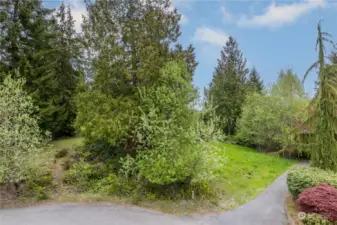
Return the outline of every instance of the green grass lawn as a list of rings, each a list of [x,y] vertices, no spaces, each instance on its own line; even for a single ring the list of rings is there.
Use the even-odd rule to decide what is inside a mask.
[[[70,149],[74,148],[83,144],[84,139],[80,137],[76,137],[74,138],[66,138],[54,141],[51,141],[50,144],[53,150],[55,151],[60,150],[64,148],[68,148]]]
[[[224,200],[235,205],[240,205],[252,199],[262,192],[264,189],[291,166],[297,162],[295,161],[273,156],[258,152],[256,150],[236,145],[219,143],[219,146],[224,149],[224,157],[227,157],[227,162],[220,172],[222,180],[216,184],[220,191],[223,191],[223,196]]]
[[[295,160],[290,160],[257,152],[256,150],[245,147],[229,144],[217,143],[215,144],[223,150],[223,166],[218,171],[219,179],[210,184],[215,187],[221,198],[217,205],[210,201],[201,200],[177,201],[145,200],[140,202],[139,206],[147,208],[156,209],[165,212],[179,214],[197,212],[222,211],[236,207],[245,203],[253,199],[259,194],[270,184],[296,162]],[[88,194],[80,194],[76,195],[72,194],[63,196],[65,201],[105,201],[119,203],[131,203],[132,199],[122,199],[117,197]],[[52,151],[55,152],[65,148],[71,149],[84,143],[82,138],[70,138],[51,142],[52,146]]]

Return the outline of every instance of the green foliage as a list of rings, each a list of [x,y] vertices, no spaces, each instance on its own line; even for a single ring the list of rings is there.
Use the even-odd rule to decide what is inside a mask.
[[[226,138],[225,134],[220,130],[221,124],[220,118],[216,114],[215,108],[212,101],[206,101],[202,110],[198,112],[197,116],[199,117],[197,125],[197,134],[202,140],[206,142],[210,142],[215,140],[220,141],[224,141]]]
[[[211,199],[214,200],[218,200],[219,196],[211,186],[207,182],[187,183],[181,182],[177,182],[166,185],[151,184],[147,184],[143,185],[141,194],[150,199],[155,200],[171,200],[192,199],[207,200]]]
[[[305,218],[302,221],[304,225],[337,225],[337,222],[332,222],[318,214],[314,214],[315,213],[311,214],[306,214]]]
[[[304,78],[305,79],[311,70],[318,67],[319,70],[317,83],[318,87],[315,97],[313,98],[309,107],[310,114],[306,124],[311,128],[311,132],[315,134],[309,146],[311,153],[311,165],[323,169],[337,171],[337,144],[336,135],[337,131],[336,108],[336,104],[335,100],[337,96],[336,86],[337,82],[336,76],[337,70],[336,65],[327,66],[325,63],[325,52],[324,41],[335,45],[330,39],[331,35],[321,30],[321,23],[318,23],[318,34],[316,46],[318,50],[318,59],[308,70]]]
[[[206,93],[208,100],[212,102],[216,107],[216,114],[220,117],[221,125],[221,129],[227,134],[234,134],[236,127],[236,123],[241,114],[241,109],[244,102],[247,89],[246,88],[246,75],[248,74],[248,70],[246,67],[246,59],[244,58],[242,53],[239,49],[237,41],[234,38],[230,37],[226,44],[226,45],[221,52],[221,55],[214,73],[212,81]]]
[[[34,170],[29,170],[27,174],[26,173],[26,178],[22,185],[22,187],[19,191],[20,193],[20,197],[27,197],[32,198],[32,197],[39,201],[40,200],[44,200],[49,198],[49,194],[50,190],[52,187],[53,178],[51,173],[52,172],[45,169],[44,170],[40,169],[32,169]]]
[[[247,83],[248,87],[247,88],[252,91],[257,93],[262,94],[262,93],[264,89],[263,81],[261,80],[260,76],[255,67],[252,67],[254,68],[250,71]]]
[[[289,171],[287,179],[288,188],[291,194],[295,197],[296,197],[307,188],[315,187],[317,185],[323,183],[327,183],[337,188],[337,174],[333,172],[329,171],[322,170],[318,168],[311,168],[295,167]]]
[[[119,97],[116,99],[106,94],[93,90],[92,90],[79,94],[77,98],[77,103],[78,113],[75,125],[76,127],[89,144],[102,141],[108,143],[112,146],[126,145],[127,139],[128,136],[134,126],[134,115],[137,108],[136,102],[131,99],[123,97]]]
[[[238,123],[238,127],[236,137],[242,142],[249,145],[253,146],[257,146],[262,149],[271,151],[275,151],[279,150],[281,146],[281,142],[285,131],[284,126],[287,124],[285,123],[289,118],[290,114],[284,106],[280,98],[275,96],[266,96],[254,93],[247,97],[245,105],[243,106],[242,115]]]
[[[46,145],[46,140],[41,134],[37,121],[33,114],[35,110],[31,99],[23,90],[23,86],[25,82],[23,79],[14,80],[8,75],[1,86],[0,84],[0,113],[1,117],[0,121],[0,182],[9,183],[17,183],[25,178],[25,173],[34,166],[35,159]]]
[[[77,129],[89,144],[104,142],[123,149],[127,152],[133,152],[137,149],[133,132],[141,114],[140,108],[141,96],[138,92],[161,83],[161,70],[168,61],[175,60],[181,60],[186,64],[188,72],[181,74],[185,80],[192,81],[192,76],[196,66],[193,46],[185,50],[176,42],[180,35],[179,28],[180,15],[175,10],[171,10],[171,2],[167,0],[157,0],[144,2],[140,0],[131,1],[125,0],[104,0],[91,3],[87,1],[88,15],[83,22],[84,38],[89,63],[87,77],[91,82],[87,85],[83,85],[82,90],[77,99],[78,113],[75,125]],[[176,49],[170,49],[171,45],[176,45]]]
[[[94,165],[84,162],[79,162],[75,164],[74,164],[72,168],[67,171],[64,175],[63,180],[66,184],[74,185],[78,188],[83,191],[87,191],[88,190],[99,180],[105,177],[107,173],[107,168],[101,165]]]
[[[303,87],[297,76],[291,70],[287,70],[287,73],[281,70],[278,81],[272,87],[269,93],[262,95],[255,93],[248,95],[242,110],[242,115],[238,122],[238,128],[236,138],[242,143],[252,146],[256,146],[261,149],[269,151],[287,150],[291,151],[295,150],[299,151],[303,150],[300,146],[294,144],[294,131],[304,119],[305,115],[305,108],[308,101],[304,94]]]
[[[217,166],[216,149],[208,143],[198,136],[198,121],[196,113],[189,107],[194,99],[194,89],[184,78],[183,74],[187,72],[183,64],[172,62],[166,65],[162,71],[162,78],[158,86],[151,88],[145,89],[141,93],[141,110],[142,114],[139,122],[135,129],[134,137],[136,138],[138,153],[134,161],[129,159],[124,162],[123,170],[126,175],[131,171],[130,167],[135,169],[139,177],[144,177],[152,183],[161,185],[190,180],[192,181],[201,179],[212,178],[212,174],[207,173],[205,169],[212,169],[213,166]],[[209,162],[212,156],[214,160],[212,166],[204,166],[203,163]]]
[[[279,73],[278,77],[278,81],[272,85],[271,92],[272,95],[279,96],[290,106],[297,105],[292,103],[295,100],[304,98],[305,96],[304,88],[302,83],[296,74],[290,69],[283,70],[283,68]]]
[[[5,0],[0,2],[0,13],[7,19],[0,21],[0,44],[1,48],[0,53],[1,62],[0,69],[4,70],[6,73],[17,69],[26,80],[25,89],[32,97],[35,106],[38,106],[39,120],[40,128],[50,131],[54,137],[72,134],[74,130],[72,124],[75,117],[75,111],[73,99],[80,74],[78,61],[79,55],[79,41],[74,29],[74,22],[71,15],[69,6],[68,9],[62,4],[59,10],[53,15],[54,9],[44,8],[42,0]]]

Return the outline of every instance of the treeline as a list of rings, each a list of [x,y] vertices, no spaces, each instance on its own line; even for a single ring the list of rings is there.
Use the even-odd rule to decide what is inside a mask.
[[[265,87],[255,66],[250,71],[246,65],[246,59],[241,51],[237,42],[233,37],[230,37],[223,48],[217,66],[214,71],[213,78],[209,86],[205,91],[207,102],[215,106],[216,115],[220,118],[220,122],[219,127],[227,137],[228,140],[253,147],[265,152],[291,152],[299,150],[299,145],[295,144],[294,129],[304,123],[306,110],[309,99],[305,93],[302,83],[297,75],[290,68],[280,71],[276,82],[269,86]]]
[[[304,78],[314,69],[318,68],[318,80],[316,84],[317,91],[311,99],[304,90],[303,81],[289,68],[280,70],[277,81],[265,88],[256,69],[248,70],[245,59],[235,39],[230,37],[223,49],[211,82],[205,93],[208,104],[214,105],[216,116],[220,118],[219,128],[226,134],[228,140],[253,147],[266,152],[272,152],[300,157],[312,157],[314,164],[324,169],[328,168],[335,169],[336,141],[334,137],[336,132],[335,115],[335,104],[334,100],[336,83],[335,76],[337,58],[335,47],[326,58],[324,48],[324,42],[332,43],[334,48],[334,42],[330,39],[331,35],[321,30],[321,23],[319,23],[317,40],[318,60],[310,66]],[[320,162],[324,158],[324,163]],[[325,146],[329,143],[330,147]]]
[[[186,50],[177,40],[181,34],[179,24],[180,16],[168,0],[138,1],[100,1],[96,2],[86,1],[87,15],[84,19],[81,33],[76,33],[70,7],[63,4],[57,9],[44,8],[42,0],[7,0],[0,3],[0,28],[1,36],[0,69],[3,81],[6,74],[16,71],[26,80],[24,88],[33,99],[40,128],[44,131],[50,131],[53,138],[78,134],[85,136],[88,143],[103,141],[113,145],[122,145],[130,151],[136,147],[131,134],[134,129],[134,123],[131,118],[140,118],[139,110],[134,110],[143,105],[141,99],[143,90],[161,83],[161,71],[169,61],[184,62],[187,72],[180,76],[192,86],[193,75],[198,64],[195,58],[194,48],[191,44]],[[257,140],[252,132],[256,130],[263,138],[275,139],[272,133],[279,133],[280,127],[274,132],[267,132],[261,123],[243,121],[248,115],[244,110],[252,114],[254,110],[249,110],[250,95],[256,93],[265,98],[276,95],[288,101],[285,105],[293,104],[297,106],[296,99],[307,99],[296,75],[290,70],[280,72],[279,87],[265,88],[257,70],[253,67],[250,71],[246,64],[246,60],[235,39],[230,37],[222,51],[210,85],[205,91],[206,106],[214,107],[218,122],[217,126],[226,136],[237,137],[240,142],[264,149],[280,150],[280,141]],[[279,126],[287,124],[280,116],[270,123],[278,122]],[[244,124],[249,125],[250,137],[244,135]],[[257,113],[261,118],[270,111]],[[297,118],[289,119],[298,124]],[[270,106],[265,110],[273,110]],[[262,127],[254,129],[254,125]]]
[[[205,89],[205,108],[199,112],[194,106],[199,97],[192,83],[194,72],[198,64],[196,60],[193,46],[183,47],[178,41],[181,34],[179,23],[181,16],[171,5],[170,0],[136,1],[85,1],[87,12],[82,24],[82,32],[76,33],[70,7],[63,4],[57,9],[44,8],[42,0],[7,0],[0,3],[0,27],[1,37],[0,67],[2,82],[8,73],[25,80],[24,89],[32,99],[39,125],[42,131],[49,131],[54,139],[64,136],[71,136],[78,134],[84,137],[87,144],[103,143],[107,145],[124,149],[128,153],[136,154],[139,147],[139,126],[145,120],[142,116],[149,116],[161,119],[173,120],[173,108],[185,108],[189,113],[174,116],[180,120],[179,124],[192,120],[190,116],[197,113],[203,123],[211,124],[224,135],[240,143],[270,151],[277,151],[287,145],[290,132],[296,124],[300,124],[303,108],[308,99],[298,78],[291,70],[281,71],[278,82],[271,88],[265,88],[258,72],[255,68],[249,69],[246,64],[246,60],[236,40],[231,36],[222,50],[209,87]],[[184,91],[186,96],[185,101],[182,94],[180,103],[172,98],[178,91]],[[160,93],[150,93],[155,89],[159,91],[159,87],[172,88]],[[149,131],[143,130],[141,136],[149,136]],[[151,95],[157,94],[157,99],[146,99]],[[153,109],[162,115],[154,115]],[[169,82],[179,82],[174,85]]]

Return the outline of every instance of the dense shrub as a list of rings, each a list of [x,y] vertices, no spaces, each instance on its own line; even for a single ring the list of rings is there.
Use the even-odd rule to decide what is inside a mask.
[[[247,97],[246,102],[243,107],[242,115],[238,122],[237,134],[236,136],[239,141],[248,145],[252,146],[256,146],[265,150],[279,150],[281,147],[281,141],[284,135],[284,131],[285,121],[287,114],[287,109],[283,103],[281,98],[277,96],[266,96],[255,93]]]
[[[305,109],[308,102],[305,96],[302,84],[299,78],[290,70],[282,71],[281,69],[277,83],[273,84],[271,89],[264,95],[256,93],[248,95],[242,109],[242,113],[241,117],[238,121],[236,137],[240,143],[255,147],[264,151],[274,151],[283,150],[300,152],[303,148],[293,141],[293,130],[303,121]]]
[[[112,173],[107,176],[97,181],[93,187],[91,187],[90,191],[105,194],[115,194],[117,190],[115,189],[118,189],[117,184],[119,181],[115,174]]]
[[[315,187],[307,189],[300,194],[296,202],[298,209],[303,212],[308,213],[317,213],[327,218],[331,221],[337,221],[337,190],[331,186],[327,184],[320,184]]]
[[[337,222],[332,222],[318,214],[314,214],[314,213],[312,214],[307,214],[303,220],[302,221],[303,224],[306,225],[337,225]]]
[[[83,162],[82,161],[73,165],[73,167],[68,170],[64,175],[63,180],[66,184],[74,185],[81,190],[86,191],[90,189],[97,181],[102,179],[107,176],[108,172],[105,166],[99,165],[93,165],[89,163]]]
[[[23,182],[19,190],[19,195],[22,197],[34,198],[37,200],[44,200],[49,198],[49,192],[52,187],[53,178],[52,175],[51,171],[47,171],[46,169],[35,169],[28,171],[26,178]]]
[[[127,175],[128,177],[133,176],[156,185],[167,185],[179,182],[198,182],[208,180],[214,178],[212,170],[223,163],[219,162],[218,149],[208,142],[217,138],[217,134],[212,127],[202,126],[198,116],[200,116],[191,106],[196,93],[192,85],[181,76],[186,74],[186,69],[182,63],[170,62],[162,69],[161,79],[156,86],[139,90],[141,98],[140,116],[134,130],[132,137],[137,152],[135,156],[130,157],[123,159],[122,173]]]
[[[37,118],[34,117],[35,108],[31,98],[22,90],[26,80],[20,79],[15,80],[8,76],[0,86],[0,158],[0,183],[9,183],[16,185],[26,179],[27,172],[35,166],[39,154],[46,145],[46,139],[41,135],[41,131],[38,125]],[[20,77],[19,73],[14,75]]]
[[[291,194],[295,197],[296,197],[306,189],[309,188],[314,187],[319,184],[323,183],[327,183],[337,188],[337,174],[333,172],[322,170],[317,168],[313,168],[295,167],[289,171],[287,179],[288,188]]]

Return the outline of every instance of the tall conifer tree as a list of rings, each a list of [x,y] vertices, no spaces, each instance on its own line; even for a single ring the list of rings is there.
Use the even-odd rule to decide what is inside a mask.
[[[240,50],[237,41],[233,37],[229,37],[229,39],[223,49],[222,48],[220,59],[218,59],[218,64],[213,75],[212,81],[207,92],[208,100],[213,101],[213,105],[217,106],[216,110],[217,116],[219,116],[222,124],[221,126],[224,132],[231,135],[234,134],[236,127],[236,122],[240,115],[243,102],[245,98],[246,90],[247,75],[249,71],[246,67],[246,60],[243,56],[243,54]]]

